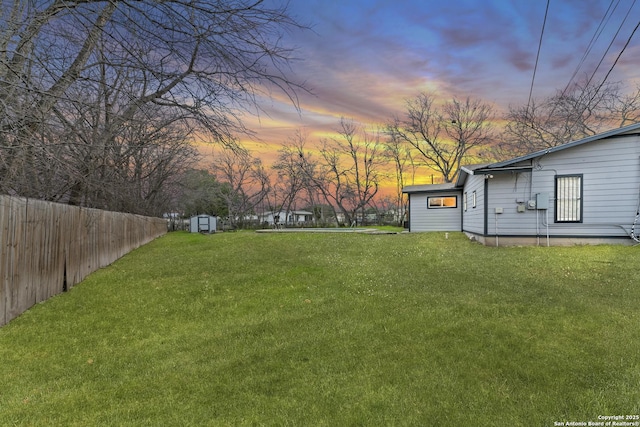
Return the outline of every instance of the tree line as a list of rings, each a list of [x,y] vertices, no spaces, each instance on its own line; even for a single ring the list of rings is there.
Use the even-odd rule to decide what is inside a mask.
[[[153,215],[159,215],[166,211],[180,186],[177,178],[196,163],[197,155],[193,142],[199,137],[225,145],[233,144],[238,133],[248,132],[241,120],[242,111],[259,108],[258,98],[269,91],[279,90],[295,101],[295,90],[303,88],[285,74],[293,51],[282,43],[282,33],[301,27],[287,15],[285,7],[257,0],[231,0],[101,1],[55,0],[49,1],[16,0],[3,3],[0,19],[0,193],[105,209]]]
[[[619,83],[583,81],[523,106],[512,106],[502,115],[489,103],[469,97],[446,99],[435,93],[420,93],[406,101],[404,110],[371,129],[346,117],[337,122],[334,136],[313,141],[301,130],[295,131],[281,145],[276,162],[270,168],[238,142],[240,135],[252,135],[242,122],[242,113],[260,111],[261,99],[276,90],[284,93],[297,107],[296,94],[307,89],[288,76],[294,51],[282,43],[284,32],[306,29],[287,14],[287,8],[258,0],[129,1],[19,0],[4,3],[0,22],[0,193],[111,210],[152,215],[178,211],[183,214],[212,213],[226,217],[235,226],[259,210],[312,209],[318,218],[342,218],[347,225],[362,219],[371,211],[403,213],[402,187],[415,183],[416,176],[433,175],[436,182],[451,182],[464,163],[490,163],[640,121],[640,88],[628,88]],[[195,140],[208,140],[218,147],[213,164],[206,170],[199,169]],[[393,183],[394,194],[382,197],[381,186]]]
[[[296,131],[282,144],[271,170],[245,150],[223,149],[208,172],[197,172],[208,177],[209,186],[218,188],[210,193],[210,210],[185,202],[187,212],[222,213],[233,222],[262,211],[280,211],[289,212],[303,208],[316,213],[316,220],[336,222],[341,217],[341,226],[361,222],[371,213],[380,218],[386,213],[388,221],[402,222],[406,201],[402,193],[403,186],[416,184],[416,177],[437,176],[436,183],[451,183],[462,164],[495,162],[596,134],[610,128],[621,127],[640,120],[640,88],[628,94],[621,84],[592,85],[578,82],[569,90],[561,91],[540,101],[535,100],[528,106],[511,106],[505,116],[500,116],[490,104],[473,98],[443,100],[431,93],[421,93],[405,102],[405,111],[373,129],[368,129],[351,119],[342,118],[335,128],[335,136],[313,141],[301,130]],[[184,193],[188,200],[202,200],[202,191],[191,188]],[[380,188],[385,185],[394,187],[393,194],[381,195]],[[506,123],[502,129],[496,125],[500,118]]]

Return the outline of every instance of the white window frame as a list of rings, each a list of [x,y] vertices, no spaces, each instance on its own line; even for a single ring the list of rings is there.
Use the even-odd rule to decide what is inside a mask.
[[[583,174],[575,174],[573,175],[557,175],[555,179],[555,223],[583,223]]]
[[[453,209],[457,208],[457,196],[439,196],[435,197],[427,197],[427,209]],[[445,199],[454,199],[454,204],[452,205],[445,203]]]

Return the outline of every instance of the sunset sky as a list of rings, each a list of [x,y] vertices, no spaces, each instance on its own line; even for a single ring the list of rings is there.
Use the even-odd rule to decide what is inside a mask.
[[[246,117],[247,125],[260,135],[262,142],[252,145],[268,162],[281,143],[297,129],[305,129],[312,140],[330,132],[338,126],[341,117],[351,118],[367,126],[381,124],[403,112],[405,100],[423,91],[430,91],[443,100],[469,96],[494,104],[499,111],[505,111],[509,105],[524,105],[528,101],[547,4],[545,0],[290,0],[290,14],[299,22],[313,27],[311,31],[297,31],[287,35],[287,42],[296,48],[293,75],[296,80],[304,81],[313,94],[299,93],[301,111],[296,111],[288,99],[277,93],[262,103],[264,111],[259,117]],[[567,85],[577,69],[577,78],[592,77],[599,82],[609,70],[632,34],[640,19],[640,5],[634,0],[550,0],[533,90],[533,98],[542,98]],[[607,81],[624,81],[632,90],[640,81],[640,30],[637,30]]]

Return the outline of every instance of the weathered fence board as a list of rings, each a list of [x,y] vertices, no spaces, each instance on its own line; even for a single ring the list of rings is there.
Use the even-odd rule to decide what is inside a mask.
[[[130,251],[166,233],[167,225],[164,219],[83,208],[29,199],[6,196],[0,196],[0,326],[4,325],[34,305],[70,288],[84,279],[88,274],[113,262]]]

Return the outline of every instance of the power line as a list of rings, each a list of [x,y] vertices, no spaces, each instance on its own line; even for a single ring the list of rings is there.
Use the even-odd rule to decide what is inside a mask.
[[[539,59],[542,43],[544,33],[550,4],[550,0],[547,0],[546,8],[542,27],[539,42],[533,74],[530,89],[529,96],[527,104],[527,112],[530,106],[532,95]]]
[[[630,35],[625,44],[619,53],[614,62],[598,87],[594,93],[591,99],[592,100],[594,99],[598,92],[604,84],[616,65],[621,56],[628,46],[635,33],[640,26],[640,20]]]
[[[579,71],[582,66],[591,52],[591,51],[600,37],[606,26],[620,3],[620,0],[617,1],[615,7],[612,8],[615,0],[611,0],[611,1],[607,10],[603,16],[590,41],[581,59],[573,73],[567,84],[562,92],[562,97],[566,93]]]
[[[613,37],[606,50],[603,54],[599,62],[585,86],[586,88],[590,84],[613,44],[630,14],[630,13],[636,2],[636,0],[633,1],[626,14]],[[611,72],[616,63],[614,63],[609,71],[607,75],[598,88],[598,90],[600,89]],[[620,56],[624,50],[629,43],[633,34],[636,31],[635,28],[624,47],[620,53]],[[591,99],[592,101],[597,94],[597,90]]]
[[[564,97],[577,73],[579,69],[584,63],[588,55],[605,28],[620,3],[620,0],[616,2],[615,6],[611,10],[614,0],[611,0],[610,4],[595,32],[580,62],[560,96]],[[584,96],[589,86],[625,23],[637,0],[633,1],[607,48],[593,72],[583,88],[580,98]],[[585,104],[580,113],[581,116],[597,95],[616,65],[622,54],[630,42],[634,34],[640,25],[640,21],[631,34],[626,43],[604,78]],[[554,104],[550,115],[553,115],[558,104]]]
[[[588,102],[585,103],[584,107],[580,113],[581,116],[589,106],[605,83],[611,73],[617,64],[622,55],[630,43],[633,37],[640,26],[640,20],[631,33],[627,40],[625,44],[619,53],[603,79],[593,93]],[[628,17],[631,10],[635,4],[637,0],[634,0],[613,39],[609,47],[613,44],[620,30]],[[591,82],[597,70],[597,67],[589,80],[587,85]],[[584,90],[583,88],[583,94],[586,87],[586,85]],[[600,63],[603,61],[601,59]]]

